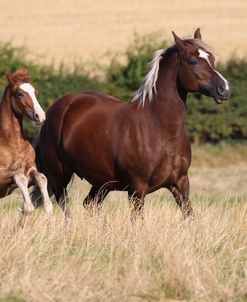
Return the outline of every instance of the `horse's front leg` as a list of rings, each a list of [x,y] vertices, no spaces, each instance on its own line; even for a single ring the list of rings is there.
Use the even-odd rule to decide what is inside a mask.
[[[105,186],[103,186],[99,188],[95,186],[92,186],[90,190],[90,191],[86,197],[83,202],[83,206],[87,209],[93,214],[93,213],[97,213],[102,207],[102,205],[103,201],[109,192],[109,189]]]
[[[130,189],[128,192],[128,196],[130,204],[131,210],[131,220],[132,222],[136,220],[137,216],[141,217],[143,220],[144,212],[144,204],[146,193],[146,191],[143,186],[139,186],[135,188],[137,189]]]
[[[173,195],[183,214],[184,218],[186,218],[192,215],[193,215],[193,211],[189,197],[189,190],[190,188],[188,175],[183,175],[183,176],[179,178],[179,179],[175,185],[169,188],[169,189]]]
[[[50,216],[52,215],[53,211],[53,205],[49,197],[49,195],[47,189],[47,180],[44,174],[37,172],[39,171],[33,170],[30,174],[30,176],[32,180],[33,183],[39,187],[42,196],[44,207],[45,212]]]
[[[27,177],[23,174],[21,173],[19,173],[14,176],[14,180],[16,184],[19,188],[20,189],[23,196],[24,201],[23,208],[23,214],[25,214],[30,213],[34,211],[34,207],[30,198],[30,196],[28,190],[28,181]]]

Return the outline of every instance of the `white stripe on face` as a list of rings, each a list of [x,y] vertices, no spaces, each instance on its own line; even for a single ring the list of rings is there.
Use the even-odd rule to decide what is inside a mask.
[[[31,98],[32,99],[35,113],[37,113],[39,117],[41,124],[45,119],[45,113],[41,107],[35,95],[35,90],[31,84],[27,83],[24,83],[20,85],[20,89],[21,89],[27,93],[28,93]]]
[[[229,90],[229,86],[228,82],[218,71],[213,68],[209,60],[209,54],[206,52],[200,49],[198,50],[199,56],[199,57],[205,59],[209,65],[218,76],[224,81],[226,90],[228,91]]]

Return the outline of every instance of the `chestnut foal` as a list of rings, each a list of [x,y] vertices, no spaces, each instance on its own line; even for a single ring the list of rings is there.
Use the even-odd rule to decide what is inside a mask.
[[[34,208],[29,195],[28,187],[32,185],[37,185],[40,189],[43,200],[45,212],[50,216],[53,210],[53,206],[48,195],[47,188],[47,180],[45,176],[37,171],[35,161],[35,152],[32,146],[25,137],[22,123],[24,115],[37,124],[42,124],[45,120],[46,116],[36,98],[37,92],[30,83],[28,69],[24,67],[11,75],[8,69],[6,72],[7,84],[5,88],[0,106],[0,198],[9,195],[17,186],[21,190],[24,200],[22,212],[24,214],[33,212]]]

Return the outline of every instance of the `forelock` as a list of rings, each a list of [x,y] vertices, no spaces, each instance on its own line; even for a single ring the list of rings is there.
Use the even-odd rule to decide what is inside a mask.
[[[210,54],[214,55],[214,53],[211,47],[201,40],[199,39],[185,39],[187,40],[183,40],[188,43],[189,43],[189,44],[194,46],[199,49],[201,49]]]

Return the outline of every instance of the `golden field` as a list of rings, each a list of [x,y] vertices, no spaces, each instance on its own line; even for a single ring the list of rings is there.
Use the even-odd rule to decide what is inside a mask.
[[[105,55],[108,51],[121,54],[132,41],[134,32],[143,35],[152,32],[160,32],[165,39],[172,41],[171,31],[174,30],[178,34],[184,37],[191,37],[196,27],[201,27],[204,40],[211,45],[219,56],[219,60],[224,61],[234,54],[241,57],[247,54],[247,0],[220,0],[216,1],[212,0],[205,1],[199,0],[176,0],[172,1],[162,0],[127,0],[123,1],[103,0],[98,1],[86,0],[0,0],[0,42],[10,41],[17,46],[27,46],[33,58],[41,62],[51,62],[58,63],[63,61],[66,65],[88,60],[98,63],[107,60]]]
[[[247,178],[246,147],[241,146],[236,149],[226,145],[222,150],[214,151],[204,148],[194,149],[194,159],[191,171],[191,198],[195,214],[194,220],[183,221],[181,214],[170,194],[163,189],[149,195],[146,201],[144,220],[131,225],[126,192],[112,192],[106,199],[101,213],[93,216],[82,207],[82,201],[89,189],[89,185],[76,179],[70,189],[71,205],[73,218],[67,225],[58,206],[52,219],[47,219],[41,209],[26,219],[23,227],[18,227],[19,214],[16,209],[22,204],[19,195],[12,195],[0,201],[0,302],[47,301],[152,301],[173,302],[183,301],[206,302],[228,301],[244,302],[247,298]]]
[[[123,192],[111,192],[107,197],[101,212],[92,216],[82,207],[82,203],[91,185],[76,178],[69,191],[73,219],[67,223],[57,205],[53,217],[49,220],[40,209],[26,218],[22,227],[18,226],[19,216],[18,209],[23,203],[18,191],[0,201],[0,302],[24,302],[110,301],[211,302],[247,302],[247,145],[214,147],[206,146],[193,148],[193,163],[190,171],[191,199],[195,214],[193,220],[182,220],[182,215],[170,194],[165,190],[160,190],[146,197],[144,219],[131,224],[127,194]],[[10,42],[15,46],[26,46],[30,52],[29,57],[41,63],[63,63],[68,66],[87,61],[102,64],[114,54],[122,55],[132,40],[135,32],[141,35],[157,32],[172,43],[171,29],[183,37],[190,37],[196,28],[200,26],[204,40],[214,47],[220,61],[227,61],[233,54],[239,57],[247,56],[247,0],[196,1],[136,0],[115,1],[111,0],[14,0],[8,1],[0,0],[0,42]]]

